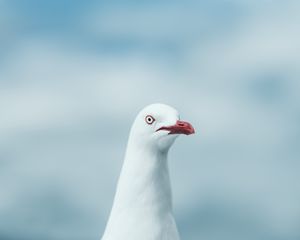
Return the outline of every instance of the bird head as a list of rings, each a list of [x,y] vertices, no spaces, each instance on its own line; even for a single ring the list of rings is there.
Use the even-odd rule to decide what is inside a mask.
[[[181,134],[189,135],[195,133],[195,131],[193,127],[190,123],[180,120],[179,114],[177,110],[167,105],[163,104],[151,104],[140,111],[135,120],[132,127],[131,131],[130,138],[134,140],[136,144],[141,147],[146,147],[152,149],[156,149],[162,152],[167,151],[171,146],[174,142],[177,137]]]

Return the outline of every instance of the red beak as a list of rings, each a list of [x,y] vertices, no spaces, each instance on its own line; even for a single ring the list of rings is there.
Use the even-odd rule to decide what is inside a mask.
[[[184,121],[180,121],[178,120],[175,125],[163,127],[160,128],[156,131],[165,130],[169,131],[169,134],[183,134],[188,135],[196,133],[193,127],[190,123]]]

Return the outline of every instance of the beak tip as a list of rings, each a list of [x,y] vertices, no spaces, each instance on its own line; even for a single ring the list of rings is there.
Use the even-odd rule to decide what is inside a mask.
[[[193,127],[191,130],[187,135],[190,135],[195,134],[195,131]]]

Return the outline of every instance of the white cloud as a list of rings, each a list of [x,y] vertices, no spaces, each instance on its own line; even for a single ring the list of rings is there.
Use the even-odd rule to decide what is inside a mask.
[[[1,113],[0,126],[3,155],[7,154],[12,160],[7,166],[5,175],[1,175],[3,182],[13,182],[10,189],[2,188],[7,194],[0,209],[9,213],[19,204],[16,195],[23,186],[17,183],[27,180],[31,187],[55,180],[71,195],[78,197],[79,205],[91,213],[95,209],[103,214],[108,213],[113,193],[113,189],[121,163],[128,130],[136,112],[147,103],[162,101],[178,107],[184,119],[190,120],[196,127],[197,133],[194,137],[179,139],[171,154],[170,164],[174,189],[176,211],[198,208],[204,198],[211,194],[220,200],[231,197],[238,201],[253,201],[257,217],[265,219],[274,233],[294,231],[291,226],[295,223],[298,212],[295,199],[299,198],[299,193],[293,195],[292,183],[297,182],[297,166],[289,161],[290,156],[284,147],[289,140],[289,134],[297,128],[294,113],[285,114],[291,106],[297,107],[299,99],[299,70],[295,69],[299,62],[298,3],[281,10],[275,8],[261,9],[241,22],[240,29],[226,37],[203,43],[196,37],[186,45],[182,42],[183,60],[176,68],[155,57],[143,54],[138,55],[122,54],[94,54],[68,48],[44,39],[22,41],[7,61],[5,71],[0,73],[1,79],[0,102]],[[194,22],[194,15],[180,23],[186,13],[175,7],[164,21],[166,9],[145,9],[141,11],[113,9],[96,19],[88,19],[86,24],[91,25],[91,21],[97,21],[90,29],[99,35],[126,36],[151,42],[168,37],[190,37],[201,17]],[[268,105],[247,94],[248,85],[253,79],[250,75],[266,69],[271,72],[280,72],[286,77],[284,84],[288,96],[274,104]],[[105,129],[113,126],[126,129],[107,137]],[[174,30],[173,26],[185,27],[188,22],[187,30]],[[107,193],[101,197],[101,191]],[[135,21],[143,18],[142,22]],[[100,159],[101,154],[106,157]]]

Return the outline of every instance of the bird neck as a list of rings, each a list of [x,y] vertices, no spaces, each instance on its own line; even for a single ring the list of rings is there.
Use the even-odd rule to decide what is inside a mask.
[[[116,194],[114,204],[115,211],[125,209],[133,209],[133,211],[142,211],[143,213],[148,212],[152,214],[169,214],[172,210],[172,200],[167,158],[168,156],[168,151],[162,152],[156,149],[152,149],[147,147],[142,147],[134,145],[129,142],[124,162],[119,180]]]

